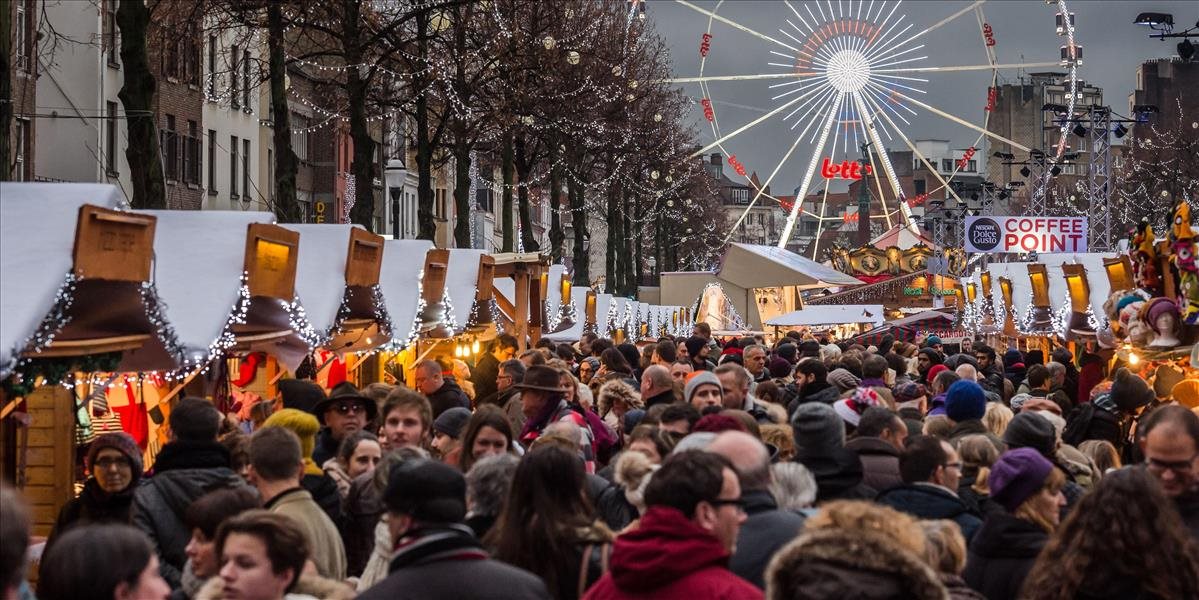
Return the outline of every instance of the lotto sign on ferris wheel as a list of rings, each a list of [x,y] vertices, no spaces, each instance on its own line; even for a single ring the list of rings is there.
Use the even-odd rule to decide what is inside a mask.
[[[1032,6],[1043,14],[1029,22],[1061,37],[1060,44],[1046,44],[1045,57],[1027,56],[1036,49],[1021,48],[1019,64],[999,61],[1002,34],[987,21],[983,1],[926,3],[915,11],[902,1],[862,0],[788,0],[777,3],[747,3],[723,0],[703,5],[685,0],[675,0],[693,11],[706,26],[696,32],[695,47],[701,56],[698,76],[672,79],[695,96],[711,138],[693,156],[720,152],[737,176],[754,189],[751,202],[733,226],[734,231],[753,207],[774,202],[789,213],[778,247],[786,247],[800,215],[817,219],[817,235],[842,217],[828,214],[828,179],[865,179],[884,208],[879,216],[888,229],[898,223],[919,234],[911,209],[931,196],[948,196],[965,205],[951,185],[977,153],[984,163],[989,144],[1004,143],[1014,152],[1028,153],[1033,149],[987,129],[1002,73],[1014,80],[1017,70],[1052,68],[1065,73],[1067,114],[1073,114],[1081,52],[1074,39],[1074,21],[1063,0]],[[917,120],[927,126],[931,118],[955,129],[954,139],[968,144],[950,173],[932,164],[915,143]],[[908,150],[936,181],[923,195],[908,197],[885,150]],[[736,152],[747,150],[751,131],[787,136],[789,147],[773,164],[749,165]],[[728,95],[731,87],[759,86],[766,112],[750,118],[740,117],[745,111],[722,111],[721,93]],[[929,94],[930,75],[944,73],[938,85],[953,85],[954,94],[974,95],[979,100],[973,110],[956,114],[938,105],[935,94]],[[760,73],[731,73],[721,55],[745,55],[759,48],[762,56]],[[1052,165],[1067,151],[1068,124],[1063,122],[1045,158]],[[964,54],[959,47],[937,49],[940,40],[977,36],[978,51]],[[749,5],[757,12],[776,10],[769,29],[747,27]],[[789,190],[799,176],[795,202],[783,202],[765,191],[772,184]],[[987,86],[964,81],[959,85],[947,79],[981,72],[989,75]],[[810,191],[824,188],[815,212],[803,207]],[[868,143],[871,149],[863,158],[859,148]],[[767,173],[759,183],[748,174]]]

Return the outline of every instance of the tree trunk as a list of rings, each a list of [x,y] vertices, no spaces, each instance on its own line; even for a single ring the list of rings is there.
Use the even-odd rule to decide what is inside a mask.
[[[275,185],[274,209],[277,220],[282,223],[299,223],[303,217],[297,197],[297,183],[298,159],[291,145],[290,118],[286,86],[286,67],[284,51],[284,28],[282,16],[282,0],[271,0],[268,6],[268,28],[270,98],[273,112],[274,170],[275,181],[269,183]]]
[[[561,196],[561,186],[562,172],[558,162],[558,151],[557,140],[551,140],[549,151],[549,162],[551,166],[549,181],[550,185],[549,196],[550,216],[551,220],[549,236],[551,263],[557,263],[561,261],[563,254],[563,246],[565,235],[561,226],[560,211],[562,207]]]
[[[429,122],[427,93],[417,93],[416,98],[416,128],[417,148],[416,157],[418,172],[418,239],[435,241],[436,233],[436,225],[434,221],[432,179],[432,146],[429,137]],[[426,79],[423,73],[428,65],[428,50],[427,35],[429,14],[427,10],[417,18],[417,46],[421,68],[413,77],[413,89],[426,90]]]
[[[471,146],[467,138],[464,126],[459,125],[454,132],[455,182],[454,198],[455,212],[455,221],[454,230],[455,246],[459,248],[472,248],[470,220],[471,202],[470,194],[471,184],[470,170],[471,164]],[[455,122],[461,125],[461,120]]]
[[[515,247],[514,242],[513,212],[513,199],[512,190],[514,179],[513,137],[510,131],[504,135],[502,142],[501,159],[501,167],[503,184],[502,195],[502,252],[513,252]]]
[[[568,195],[572,217],[573,240],[572,263],[574,273],[572,285],[581,287],[590,286],[589,257],[586,241],[588,234],[588,216],[586,212],[584,203],[585,199],[583,182],[577,181],[578,175],[567,179]]]
[[[605,272],[606,288],[609,293],[619,294],[619,278],[616,254],[617,245],[616,241],[619,233],[619,221],[617,213],[617,205],[619,192],[611,181],[611,175],[613,167],[610,161],[606,176],[609,181],[607,189],[606,224],[605,265]]]
[[[642,268],[643,260],[643,245],[644,223],[632,224],[631,235],[628,236],[628,241],[632,246],[632,264],[630,289],[634,296],[638,293],[642,278],[643,272]],[[633,214],[636,218],[640,219],[643,214],[639,196],[634,198],[635,209]]]
[[[12,26],[11,2],[0,2],[0,181],[7,181],[11,179],[13,167],[10,151],[11,137],[11,124],[13,115],[11,69],[12,56],[10,51],[12,44],[11,32]]]
[[[371,81],[363,77],[364,69],[350,68],[346,70],[347,76],[346,90],[349,107],[350,132],[353,144],[353,159],[351,165],[351,173],[355,183],[353,206],[350,216],[352,222],[363,226],[369,231],[374,231],[374,185],[376,166],[374,159],[376,145],[370,134],[367,121],[366,108]],[[345,0],[346,9],[342,24],[343,37],[342,41],[346,62],[351,65],[361,65],[364,58],[359,0]]]
[[[515,163],[517,177],[520,184],[518,188],[518,211],[521,230],[520,237],[525,252],[537,252],[539,248],[531,218],[531,212],[528,182],[533,168],[526,151],[527,147],[524,135],[517,135],[515,142]]]
[[[131,206],[136,209],[167,209],[164,174],[154,107],[157,82],[150,68],[147,47],[150,11],[143,0],[121,0],[115,16],[120,35],[120,54],[122,63],[123,85],[118,95],[126,114],[128,144],[126,154],[130,169],[132,192]]]

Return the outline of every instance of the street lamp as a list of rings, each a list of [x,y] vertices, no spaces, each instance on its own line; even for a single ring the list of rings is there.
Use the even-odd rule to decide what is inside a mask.
[[[401,239],[401,200],[407,172],[403,162],[397,158],[391,158],[385,167],[385,179],[391,200],[391,212],[392,234],[393,239]]]

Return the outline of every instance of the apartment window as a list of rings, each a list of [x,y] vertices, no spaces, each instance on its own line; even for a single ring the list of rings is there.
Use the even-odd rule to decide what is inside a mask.
[[[166,117],[166,124],[161,136],[161,143],[163,147],[165,178],[169,181],[177,181],[179,178],[179,161],[178,134],[176,130],[175,116],[167,114]]]
[[[305,116],[292,112],[291,115],[291,142],[294,153],[299,161],[308,161],[308,133],[309,121]]]
[[[16,1],[16,10],[15,21],[13,25],[13,30],[15,37],[13,42],[16,54],[15,59],[15,64],[19,70],[29,71],[29,62],[30,54],[27,42],[29,37],[27,31],[28,15],[27,8],[23,0]]]
[[[252,65],[250,52],[247,50],[243,52],[242,63],[243,91],[243,106],[246,112],[252,112],[251,95],[251,65]]]
[[[215,167],[216,159],[216,131],[210,129],[208,132],[208,163],[207,180],[208,194],[215,195],[217,191]]]
[[[104,157],[106,173],[110,176],[115,176],[118,174],[117,169],[117,144],[118,128],[119,124],[117,103],[113,102],[106,102],[106,117],[105,144]]]
[[[977,160],[968,160],[967,167],[966,171],[973,172],[977,172]]]
[[[29,120],[19,118],[15,120],[16,126],[16,148],[15,165],[13,173],[13,181],[28,181],[32,178],[29,169],[29,159],[32,154],[30,144],[32,140],[31,135],[31,124]]]
[[[120,0],[108,0],[105,4],[104,41],[104,52],[107,59],[107,63],[110,67],[119,68],[119,32],[116,20],[116,3]]]
[[[944,172],[952,172],[954,169],[954,161],[951,159],[942,159],[941,163],[941,170]]]
[[[243,139],[242,168],[242,194],[247,201],[251,199],[250,170],[251,142],[249,139]]]
[[[187,80],[189,84],[197,86],[201,85],[201,71],[203,47],[202,39],[198,30],[194,24],[187,35],[186,44],[187,54],[186,58],[187,64]]]
[[[238,153],[239,141],[237,136],[231,136],[230,149],[230,198],[238,198],[238,179],[237,175],[238,167]]]
[[[927,189],[927,185],[926,180],[922,179],[917,179],[913,181],[914,185],[914,193],[918,196],[926,193]]]
[[[230,98],[231,106],[236,109],[240,107],[241,95],[239,89],[239,80],[238,76],[239,68],[239,57],[240,55],[238,46],[234,45],[231,49],[230,89]]]
[[[734,203],[744,205],[749,203],[749,193],[748,189],[742,188],[735,188],[731,190],[731,195]]]
[[[185,163],[184,174],[186,182],[195,185],[199,185],[200,181],[201,165],[201,151],[198,124],[196,121],[188,120],[188,134],[186,140],[185,155],[184,159]]]
[[[216,69],[218,48],[217,41],[217,36],[211,34],[208,39],[209,49],[207,67],[207,94],[210,100],[216,98],[216,77],[217,67]]]

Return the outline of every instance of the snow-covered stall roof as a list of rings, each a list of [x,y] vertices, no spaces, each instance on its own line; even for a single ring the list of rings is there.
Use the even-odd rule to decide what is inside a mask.
[[[1052,309],[1056,311],[1069,304],[1068,289],[1062,264],[1079,264],[1084,266],[1090,291],[1090,302],[1095,315],[1103,315],[1103,305],[1111,291],[1103,261],[1115,257],[1117,253],[1081,253],[1077,254],[1046,254],[1038,256],[1038,263],[1046,265],[1049,287],[1048,293]],[[1012,303],[1015,309],[1017,323],[1027,312],[1032,300],[1032,287],[1028,272],[1028,261],[1007,263],[992,263],[987,267],[992,279],[992,301],[998,315],[1002,315],[1003,299],[999,279],[1006,278],[1012,282]],[[963,281],[975,283],[980,297],[983,293],[979,274],[972,274]]]
[[[732,243],[726,251],[717,274],[719,278],[745,289],[788,286],[796,286],[801,289],[810,289],[851,285],[860,285],[865,282],[790,251],[772,246]]]
[[[283,227],[301,233],[298,251],[296,286],[296,294],[304,307],[309,321],[315,330],[325,336],[331,335],[339,325],[338,317],[342,304],[346,297],[346,267],[350,245],[351,232],[355,229],[363,229],[357,225],[327,224],[287,224]]]
[[[406,348],[415,337],[418,324],[416,322],[420,308],[422,272],[428,251],[433,248],[432,242],[425,240],[389,240],[385,242],[380,281],[380,285],[389,317],[393,325],[392,343],[397,346]]]
[[[543,336],[546,339],[556,342],[567,342],[579,340],[585,330],[586,301],[590,288],[586,287],[571,289],[571,297],[575,309],[576,317],[572,326],[559,332],[549,333]]]
[[[764,325],[781,327],[802,326],[812,326],[846,324],[868,323],[877,325],[883,323],[885,318],[883,305],[817,305],[806,307],[800,310],[794,311],[767,321]]]
[[[56,298],[73,266],[73,250],[78,216],[81,205],[92,204],[111,209],[123,208],[116,187],[105,184],[2,183],[0,187],[0,316],[0,380],[10,374],[20,354],[56,303]]]
[[[562,304],[562,297],[561,280],[566,268],[561,264],[554,264],[549,266],[547,280],[547,286],[545,297],[547,316],[555,314],[559,312]]]
[[[445,288],[445,293],[452,307],[451,315],[453,322],[447,324],[457,332],[461,332],[466,329],[476,297],[480,263],[480,258],[487,252],[471,249],[451,249],[448,263]]]
[[[616,299],[611,294],[601,293],[596,295],[595,310],[595,321],[596,333],[601,337],[610,337],[610,330],[611,324],[610,314]]]

